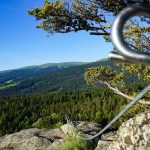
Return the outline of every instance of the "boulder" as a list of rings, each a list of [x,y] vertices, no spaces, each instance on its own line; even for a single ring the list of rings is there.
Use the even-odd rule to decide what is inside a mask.
[[[98,142],[97,146],[95,150],[107,150],[107,149],[113,141],[115,139],[115,135],[116,133],[114,130],[113,132],[109,132],[102,135],[100,140]]]
[[[39,129],[33,128],[31,129],[23,130],[19,132],[8,135],[4,135],[6,136],[0,138],[0,150],[58,150],[58,148],[60,144],[63,140],[64,134],[60,129]]]
[[[148,111],[137,115],[133,118],[129,119],[127,122],[123,123],[117,132],[116,139],[108,148],[108,150],[150,150],[150,111]]]
[[[68,123],[63,125],[59,128],[61,129],[63,133],[67,134],[72,133],[73,129],[74,131],[74,126],[71,124]]]
[[[85,122],[81,122],[75,127],[77,128],[85,134],[91,135],[95,135],[97,133],[101,130],[101,126],[100,125],[96,123]]]

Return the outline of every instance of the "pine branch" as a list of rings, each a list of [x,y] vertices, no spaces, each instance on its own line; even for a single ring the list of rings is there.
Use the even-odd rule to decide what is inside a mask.
[[[124,97],[125,98],[130,99],[128,100],[132,100],[135,98],[132,96],[130,96],[122,92],[117,88],[115,86],[115,88],[111,86],[108,82],[104,81],[105,82],[99,81],[101,83],[105,85],[115,93],[119,95]],[[141,104],[146,105],[150,105],[150,101],[144,99],[137,101]]]

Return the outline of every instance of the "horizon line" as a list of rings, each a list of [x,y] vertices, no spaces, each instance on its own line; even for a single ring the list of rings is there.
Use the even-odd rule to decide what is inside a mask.
[[[3,72],[8,71],[21,69],[26,68],[40,66],[48,64],[55,64],[68,63],[89,63],[96,62],[102,60],[109,59],[107,58],[101,58],[103,59],[99,59],[95,61],[66,61],[60,62],[62,61],[58,62],[50,62],[38,64],[29,65],[20,67],[13,68],[3,69],[1,70],[0,68],[0,72]]]

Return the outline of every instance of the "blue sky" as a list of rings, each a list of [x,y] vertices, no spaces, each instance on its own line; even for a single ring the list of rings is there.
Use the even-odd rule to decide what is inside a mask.
[[[112,49],[112,45],[106,43],[102,37],[98,36],[91,36],[86,32],[73,33],[65,34],[56,34],[52,36],[48,37],[44,31],[40,30],[35,27],[38,22],[31,16],[27,15],[27,10],[32,9],[37,6],[41,6],[44,0],[0,0],[0,70],[11,69],[26,66],[35,65],[53,62],[69,62],[76,61],[89,62],[96,61],[102,58],[107,58],[108,54]]]

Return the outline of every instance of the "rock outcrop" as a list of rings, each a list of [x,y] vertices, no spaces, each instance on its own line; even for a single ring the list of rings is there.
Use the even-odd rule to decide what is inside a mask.
[[[148,111],[135,116],[135,117],[130,119],[126,122],[122,124],[122,125],[117,132],[116,136],[116,140],[109,146],[108,150],[150,150],[150,111]]]
[[[97,133],[101,130],[101,126],[99,124],[95,123],[84,122],[80,121],[76,126],[76,128],[77,128],[83,132],[83,133],[88,135],[88,136],[92,135],[91,136],[96,134]]]
[[[83,122],[73,122],[73,124],[66,124],[60,127],[60,129],[38,129],[34,128],[20,131],[20,132],[15,133],[8,135],[6,135],[0,138],[0,150],[58,150],[60,146],[63,141],[64,136],[70,132],[74,127],[74,126],[81,130],[85,135],[90,136],[97,133],[101,128],[98,124]],[[97,139],[94,142],[94,147],[90,140],[89,142],[91,149],[91,150],[95,148],[95,144],[96,142],[97,146],[95,150],[150,150],[150,110],[149,112],[145,112],[140,114],[124,123],[122,125],[117,132],[109,132],[102,135],[101,140]]]
[[[99,125],[94,123],[80,122],[75,122],[72,124],[65,124],[60,127],[60,129],[39,129],[35,128],[23,130],[19,132],[8,135],[4,135],[6,136],[0,138],[0,150],[58,150],[60,146],[63,141],[64,136],[69,133],[76,127],[84,133],[89,136],[90,136],[94,133],[99,131],[100,130]],[[90,146],[93,144],[89,143],[91,144]]]
[[[9,135],[5,135],[5,136],[0,138],[0,150],[57,150],[60,144],[61,143],[64,136],[63,132],[59,129],[40,129],[32,128],[34,129],[30,129],[19,131],[21,132],[11,134]]]
[[[112,143],[115,138],[115,136],[116,132],[108,132],[110,133],[106,133],[102,135],[101,140],[99,140],[97,146],[95,150],[107,150],[110,145],[111,143],[112,145]]]

